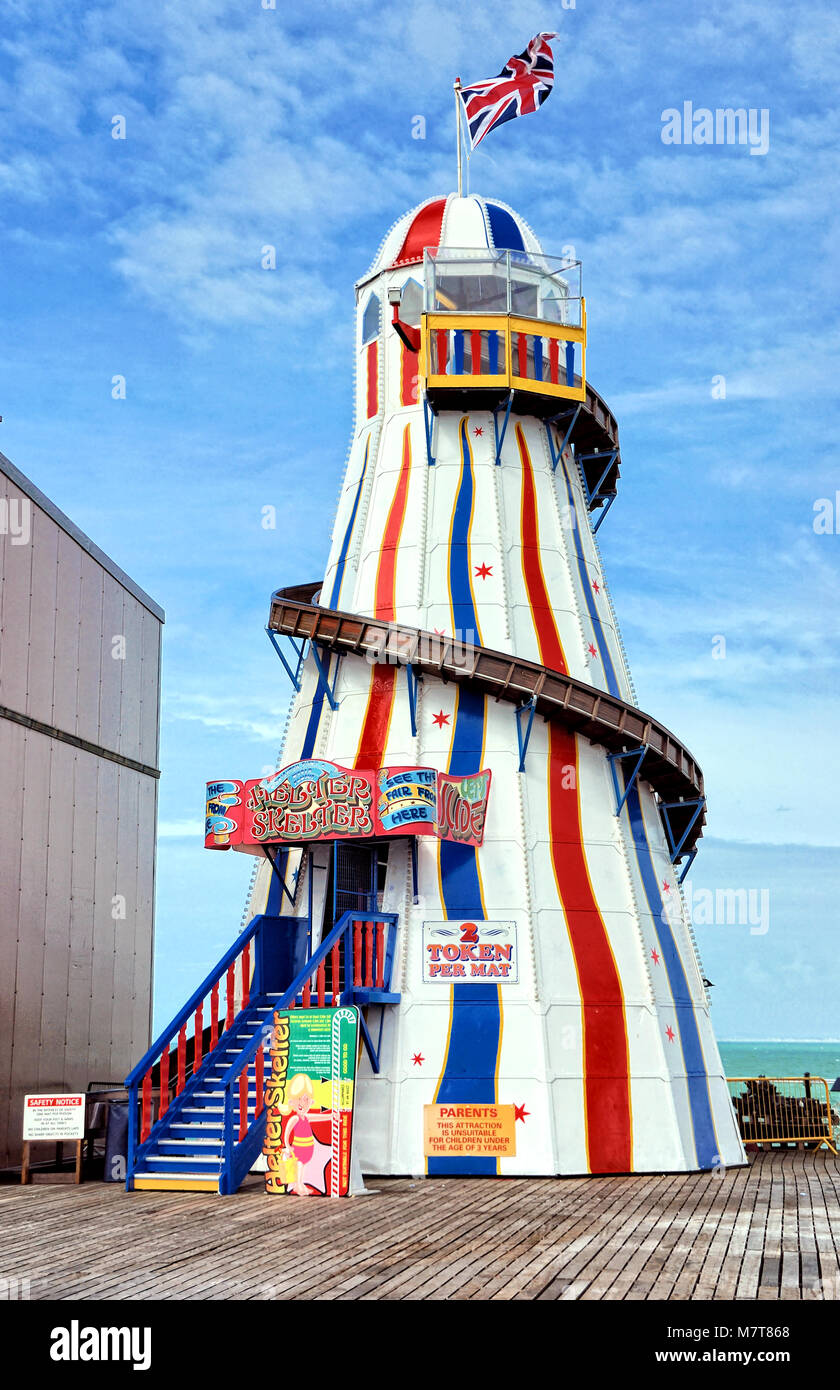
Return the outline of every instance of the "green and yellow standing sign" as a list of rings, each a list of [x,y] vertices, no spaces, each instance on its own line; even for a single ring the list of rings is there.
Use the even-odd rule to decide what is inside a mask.
[[[266,1091],[266,1133],[263,1150],[267,1162],[266,1191],[271,1194],[344,1196],[348,1194],[359,1024],[358,1009],[351,1007],[275,1011],[270,1053],[272,1068]]]

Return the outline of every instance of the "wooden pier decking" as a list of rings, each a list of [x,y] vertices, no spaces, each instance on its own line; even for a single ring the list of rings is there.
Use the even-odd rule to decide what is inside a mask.
[[[226,1300],[317,1299],[589,1300],[838,1299],[840,1295],[840,1162],[827,1151],[774,1150],[753,1156],[749,1167],[720,1173],[587,1179],[367,1179],[372,1195],[337,1201],[266,1196],[255,1174],[236,1196],[139,1192],[129,1195],[116,1185],[0,1187],[0,1270],[6,1280],[30,1281],[25,1295],[34,1300]]]

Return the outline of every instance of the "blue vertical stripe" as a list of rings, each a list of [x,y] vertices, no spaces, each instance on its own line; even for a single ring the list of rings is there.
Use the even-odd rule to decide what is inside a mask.
[[[577,565],[585,602],[598,642],[600,656],[609,692],[619,698],[624,698],[619,688],[616,674],[609,647],[593,593],[586,558],[583,551],[580,520],[577,514],[574,492],[565,462],[561,459],[560,463],[566,487],[568,501],[573,521],[572,527]]]
[[[452,1009],[447,1057],[436,1097],[437,1104],[493,1104],[497,1098],[496,1072],[501,1030],[501,1006],[499,988],[494,984],[452,984]],[[470,579],[469,530],[474,494],[473,469],[465,417],[460,426],[462,461],[461,476],[454,509],[449,568],[450,591],[456,628],[480,633]],[[476,851],[473,847],[442,840],[439,846],[442,891],[446,918],[484,920]],[[462,687],[458,688],[452,747],[448,770],[453,775],[466,775],[480,770],[485,726],[485,697]],[[428,1158],[429,1175],[495,1175],[498,1164],[493,1157]]]
[[[711,1109],[707,1072],[694,1008],[683,964],[665,909],[645,827],[638,784],[634,783],[626,801],[638,861],[645,893],[654,924],[675,1007],[678,1033],[686,1074],[690,1109],[698,1166],[702,1169],[711,1169],[719,1164],[720,1158]]]

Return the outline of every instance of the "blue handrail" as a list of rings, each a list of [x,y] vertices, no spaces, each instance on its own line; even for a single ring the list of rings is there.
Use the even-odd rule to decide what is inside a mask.
[[[255,936],[262,922],[262,916],[256,915],[247,928],[238,937],[187,1002],[130,1073],[125,1083],[128,1088],[137,1084],[153,1064],[158,1060],[164,1049],[172,1040],[199,1004],[220,980],[227,968],[240,954],[245,944]]]

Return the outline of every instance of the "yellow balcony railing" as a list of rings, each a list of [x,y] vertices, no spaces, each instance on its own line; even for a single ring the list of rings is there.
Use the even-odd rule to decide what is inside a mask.
[[[424,313],[421,326],[420,370],[427,388],[509,388],[536,394],[579,401],[585,400],[586,364],[586,309],[582,300],[580,327],[505,314]]]

